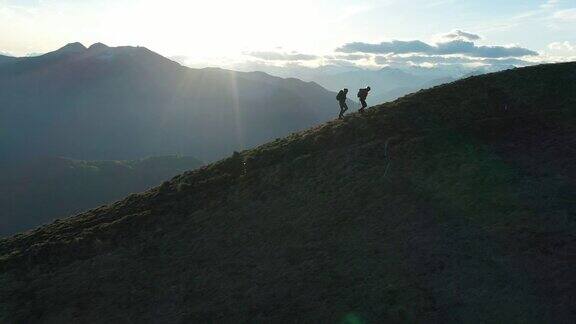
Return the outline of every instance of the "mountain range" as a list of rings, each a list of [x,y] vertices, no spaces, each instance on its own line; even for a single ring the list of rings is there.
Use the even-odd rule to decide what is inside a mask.
[[[79,43],[71,43],[56,51],[33,57],[0,56],[0,164],[3,171],[0,175],[0,236],[31,229],[47,222],[113,201],[131,193],[145,190],[180,172],[200,166],[199,160],[210,161],[230,154],[234,151],[253,146],[306,128],[334,117],[338,112],[335,95],[314,83],[288,78],[284,79],[257,72],[243,73],[217,69],[189,69],[142,47],[111,47],[98,43],[87,48]],[[186,158],[173,155],[194,156]]]
[[[274,77],[263,73],[242,73],[219,69],[193,69],[182,66],[143,47],[111,47],[98,43],[87,48],[79,43],[72,43],[56,51],[35,57],[3,58],[0,64],[0,86],[3,90],[0,94],[0,159],[18,160],[46,156],[62,156],[77,159],[93,160],[106,159],[137,159],[149,156],[178,154],[191,155],[206,161],[222,158],[234,151],[253,146],[323,122],[338,114],[335,94],[314,83]]]
[[[495,65],[467,67],[462,65],[441,65],[430,67],[424,67],[416,65],[388,66],[377,69],[370,69],[352,65],[325,65],[317,67],[310,67],[294,64],[283,66],[277,66],[262,64],[237,64],[235,68],[244,71],[260,70],[281,77],[294,77],[302,80],[315,82],[332,91],[337,91],[343,88],[350,88],[354,95],[358,89],[370,86],[373,90],[367,101],[375,104],[394,100],[410,93],[451,82],[474,75],[479,75],[516,68],[514,65],[499,64]]]
[[[576,217],[576,63],[536,66],[473,77],[429,89],[329,122],[249,150],[232,153],[228,158],[177,176],[152,189],[117,202],[0,241],[0,322],[12,323],[125,322],[151,323],[260,322],[323,322],[368,323],[376,322],[569,323],[576,321]]]

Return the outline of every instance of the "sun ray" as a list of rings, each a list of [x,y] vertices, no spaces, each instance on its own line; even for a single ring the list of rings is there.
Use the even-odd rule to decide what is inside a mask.
[[[242,118],[242,114],[238,89],[237,76],[237,72],[229,72],[229,77],[230,85],[232,93],[232,107],[234,115],[237,146],[240,150],[244,150],[245,148],[244,128]]]

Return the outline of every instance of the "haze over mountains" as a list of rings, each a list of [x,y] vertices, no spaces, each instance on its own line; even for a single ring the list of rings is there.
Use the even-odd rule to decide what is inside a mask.
[[[406,65],[388,66],[376,69],[357,66],[350,63],[341,65],[331,64],[315,67],[309,67],[297,64],[288,64],[280,66],[258,63],[244,63],[235,65],[234,68],[243,71],[263,71],[279,77],[294,77],[302,80],[315,82],[329,90],[336,91],[344,87],[355,90],[369,86],[374,90],[369,99],[373,103],[379,103],[393,100],[410,93],[442,84],[452,82],[465,77],[500,71],[514,68],[517,66],[504,63],[480,66],[471,65],[467,66],[462,64],[454,65],[439,65],[427,67],[416,65]]]
[[[202,168],[182,174],[149,191],[18,236],[0,240],[0,322],[14,323],[119,322],[158,323],[268,322],[399,323],[574,323],[576,319],[576,203],[576,62],[531,67],[474,77],[420,92],[367,110],[364,115],[354,114],[232,156]]]
[[[439,65],[427,67],[418,65],[406,65],[388,66],[376,69],[350,65],[325,65],[317,67],[308,67],[297,64],[288,64],[284,66],[276,66],[264,64],[255,64],[245,63],[234,66],[241,71],[263,71],[279,77],[292,77],[307,81],[312,81],[332,91],[337,91],[345,87],[350,88],[355,95],[357,89],[369,86],[373,89],[368,100],[372,105],[397,99],[408,94],[468,77],[497,72],[524,66],[531,63],[527,62],[517,66],[503,60],[504,63],[497,63],[489,65]]]
[[[98,43],[87,48],[79,43],[72,43],[56,51],[39,56],[17,58],[0,55],[0,166],[5,172],[0,177],[0,206],[0,236],[32,228],[54,219],[114,201],[129,193],[145,190],[184,170],[199,167],[204,162],[228,156],[234,151],[257,145],[328,120],[337,114],[335,95],[314,83],[275,77],[260,72],[241,73],[219,69],[189,69],[142,47],[111,47]],[[144,160],[149,168],[141,169],[139,159],[176,154],[184,156]]]
[[[30,160],[2,167],[0,175],[0,231],[0,237],[25,231],[53,221],[54,219],[69,216],[122,198],[129,194],[142,191],[158,185],[163,181],[185,171],[200,167],[203,163],[191,157],[165,156],[129,161],[84,161],[53,157],[47,157]]]
[[[2,134],[0,138],[0,157],[11,160],[47,155],[65,156],[80,159],[135,159],[153,155],[186,154],[208,161],[228,155],[235,150],[256,145],[327,120],[336,114],[334,94],[313,83],[308,83],[293,79],[282,79],[261,73],[240,73],[218,69],[189,69],[144,48],[132,47],[112,48],[102,44],[95,44],[87,48],[77,42],[42,56],[12,59],[8,58],[0,65],[0,115]]]

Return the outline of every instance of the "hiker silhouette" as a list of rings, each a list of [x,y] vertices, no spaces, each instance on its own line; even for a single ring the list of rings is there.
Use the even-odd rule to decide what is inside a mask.
[[[346,103],[347,97],[346,99],[347,92],[348,94],[348,89],[345,88],[345,89],[340,90],[337,95],[336,98],[339,103],[340,110],[339,119],[342,119],[344,114],[348,109],[348,107]]]
[[[359,89],[357,96],[359,99],[361,104],[361,108],[358,110],[362,113],[364,113],[364,111],[367,106],[366,99],[371,89],[368,85],[368,87]]]

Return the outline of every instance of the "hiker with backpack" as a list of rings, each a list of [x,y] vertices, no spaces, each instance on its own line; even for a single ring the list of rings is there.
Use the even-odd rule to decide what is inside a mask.
[[[357,96],[359,99],[361,103],[361,107],[359,110],[360,113],[364,113],[364,111],[367,106],[366,99],[371,89],[368,85],[368,87],[359,89]]]
[[[346,100],[347,100],[346,96],[348,92],[348,89],[345,88],[345,89],[340,90],[337,95],[336,98],[339,103],[340,109],[339,119],[342,119],[344,115],[344,114],[348,109],[348,105],[347,107]]]

